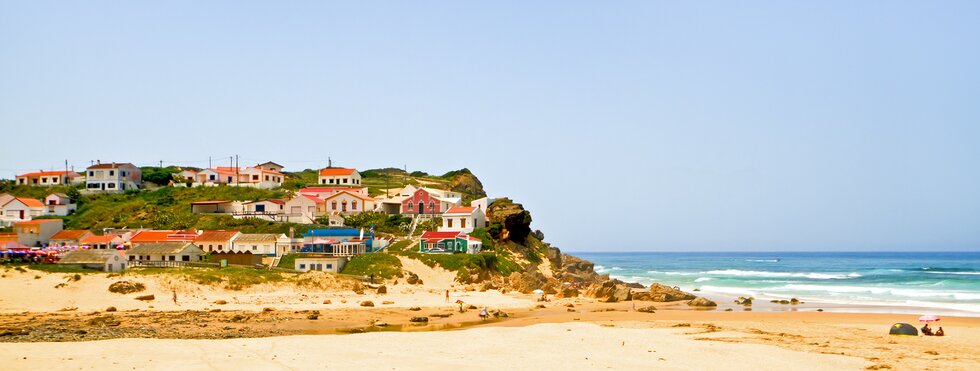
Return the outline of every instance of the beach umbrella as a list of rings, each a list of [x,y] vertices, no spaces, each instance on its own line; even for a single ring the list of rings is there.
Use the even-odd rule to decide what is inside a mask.
[[[941,320],[942,319],[938,316],[934,315],[923,315],[917,319],[921,322],[937,322]]]
[[[532,292],[532,293],[540,295],[545,293],[544,292],[544,291],[540,289],[537,289]]]

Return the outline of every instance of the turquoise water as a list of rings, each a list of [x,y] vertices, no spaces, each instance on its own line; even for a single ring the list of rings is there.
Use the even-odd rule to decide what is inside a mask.
[[[656,282],[711,294],[735,296],[753,296],[758,299],[785,299],[796,297],[808,302],[880,307],[884,313],[891,307],[917,308],[930,309],[932,313],[980,316],[980,252],[905,253],[571,253],[596,263],[596,271],[622,280],[648,284]]]

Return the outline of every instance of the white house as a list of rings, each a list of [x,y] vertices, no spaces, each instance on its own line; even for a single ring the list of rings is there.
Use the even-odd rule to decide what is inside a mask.
[[[319,271],[336,273],[340,273],[348,260],[346,257],[321,256],[309,255],[304,255],[296,258],[294,264],[294,269],[301,272],[314,271]]]
[[[57,264],[61,265],[78,266],[86,268],[97,269],[106,272],[115,272],[125,270],[127,266],[126,256],[121,251],[114,249],[97,250],[85,249],[80,249],[67,252],[61,256]]]
[[[17,235],[20,243],[29,246],[40,246],[49,242],[51,237],[63,230],[63,220],[59,219],[38,219],[28,221],[13,223],[13,230]]]
[[[20,197],[14,197],[9,199],[6,203],[0,206],[0,224],[7,225],[13,223],[32,220],[34,218],[44,215],[45,207],[41,201],[36,199]]]
[[[192,213],[208,213],[231,214],[243,211],[243,204],[239,201],[217,200],[213,200],[211,201],[195,201],[190,203]]]
[[[280,256],[290,252],[290,245],[291,239],[284,234],[240,234],[233,242],[231,252],[250,252],[251,254],[272,255]]]
[[[375,207],[375,201],[373,198],[359,194],[343,191],[334,194],[324,199],[326,211],[333,214],[354,214],[366,211],[372,211]]]
[[[254,166],[256,168],[257,168],[279,172],[281,173],[284,167],[284,166],[281,165],[271,161],[265,163]]]
[[[15,181],[17,185],[44,186],[54,186],[70,184],[82,181],[82,176],[74,171],[40,171],[26,174],[17,175]]]
[[[137,245],[128,250],[128,257],[131,262],[198,262],[203,260],[204,252],[195,244],[188,242],[159,242],[157,243],[146,243]]]
[[[66,195],[62,193],[53,193],[44,198],[45,215],[66,216],[75,211],[78,205]]]
[[[356,169],[350,168],[324,168],[319,171],[318,184],[323,185],[350,186],[361,186],[361,176]]]
[[[486,218],[484,212],[476,207],[470,206],[457,206],[449,209],[442,215],[442,226],[437,229],[441,232],[462,232],[466,234],[470,233],[476,228],[486,228]]]
[[[316,218],[325,213],[324,200],[314,196],[300,194],[286,202],[285,207],[289,222],[308,224],[314,223]]]
[[[367,187],[307,187],[299,190],[298,193],[302,194],[311,195],[321,198],[325,198],[340,192],[347,192],[364,196],[369,196],[368,189]]]
[[[239,181],[243,184],[247,184],[252,187],[263,189],[271,189],[280,187],[284,180],[284,175],[277,171],[270,170],[254,167],[250,167],[239,171]]]
[[[196,174],[194,186],[213,186],[223,184],[233,186],[251,187],[263,189],[268,189],[277,188],[281,186],[284,180],[284,175],[276,171],[253,167],[242,168],[234,167],[216,167],[202,170]]]
[[[268,199],[266,200],[262,200],[245,202],[241,203],[245,213],[250,214],[258,214],[275,215],[284,214],[286,201],[275,199]]]
[[[193,242],[204,251],[213,252],[211,251],[218,252],[229,251],[233,248],[234,242],[243,234],[238,231],[230,230],[206,230],[196,237]]]
[[[86,171],[86,190],[90,192],[120,192],[131,189],[139,189],[142,185],[141,170],[133,164],[127,163],[98,163],[98,164],[88,167]]]

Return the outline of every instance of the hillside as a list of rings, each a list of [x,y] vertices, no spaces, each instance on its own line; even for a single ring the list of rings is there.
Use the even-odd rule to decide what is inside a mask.
[[[98,230],[106,228],[201,229],[238,229],[247,233],[288,233],[291,228],[297,233],[319,226],[278,223],[249,219],[235,219],[227,215],[199,214],[191,213],[190,203],[196,201],[223,200],[238,200],[242,201],[289,197],[290,193],[303,187],[316,185],[317,170],[308,170],[292,173],[287,173],[283,188],[279,190],[264,190],[245,187],[156,187],[155,184],[165,184],[170,175],[178,171],[176,167],[143,167],[142,171],[148,177],[147,182],[153,181],[152,190],[129,191],[121,194],[98,194],[81,196],[79,187],[35,187],[15,185],[13,181],[0,181],[0,193],[8,193],[18,197],[27,197],[40,199],[53,192],[65,193],[78,200],[79,208],[74,214],[64,217],[66,229],[85,229]],[[372,195],[382,195],[386,188],[394,191],[408,184],[455,190],[464,193],[464,202],[486,195],[481,183],[468,169],[457,170],[441,176],[433,176],[420,172],[408,174],[398,169],[375,169],[362,172],[363,184],[368,187]],[[393,226],[384,230],[393,233],[400,231],[398,226],[408,223],[403,219],[395,218],[385,223],[373,222],[374,216],[365,215],[365,220],[351,220],[365,225]],[[383,219],[388,216],[377,216]]]

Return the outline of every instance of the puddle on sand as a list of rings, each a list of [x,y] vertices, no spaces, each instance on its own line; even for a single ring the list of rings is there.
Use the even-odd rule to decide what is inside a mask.
[[[346,334],[353,334],[375,332],[415,332],[438,331],[461,329],[478,325],[497,322],[500,320],[488,320],[486,321],[474,321],[453,323],[437,324],[412,323],[408,324],[392,324],[385,326],[368,326],[340,328],[335,329],[335,333]]]

